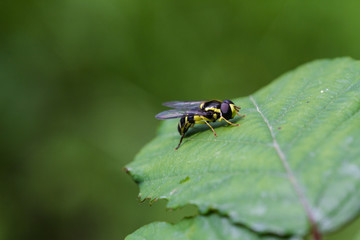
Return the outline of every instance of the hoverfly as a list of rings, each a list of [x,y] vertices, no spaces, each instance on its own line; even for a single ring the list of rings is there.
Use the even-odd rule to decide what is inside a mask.
[[[246,117],[238,114],[240,107],[235,106],[235,105],[232,101],[228,100],[220,101],[222,100],[211,100],[209,101],[176,101],[166,102],[162,104],[168,107],[175,108],[170,110],[164,111],[154,116],[158,119],[162,120],[167,119],[180,118],[178,126],[178,131],[181,136],[180,141],[178,145],[175,149],[176,150],[179,148],[185,135],[189,128],[194,126],[196,123],[207,124],[213,132],[216,138],[217,134],[209,122],[214,122],[218,120],[220,121],[223,120],[230,124],[235,126],[239,126],[239,124],[235,124],[228,121],[233,118],[237,115],[241,117]]]

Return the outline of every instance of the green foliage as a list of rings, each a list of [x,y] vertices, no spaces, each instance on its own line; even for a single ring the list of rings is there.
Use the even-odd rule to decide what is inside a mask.
[[[2,150],[0,176],[0,239],[56,239],[119,240],[145,224],[155,221],[174,222],[186,215],[183,208],[173,211],[165,211],[166,200],[161,200],[151,206],[136,202],[138,190],[132,179],[121,170],[147,142],[154,138],[155,127],[160,124],[153,116],[161,110],[161,102],[172,100],[192,100],[215,98],[223,99],[249,95],[267,84],[281,74],[305,62],[325,57],[349,56],[360,60],[360,1],[316,1],[310,0],[280,1],[220,1],[216,0],[196,1],[91,0],[87,1],[62,0],[42,1],[31,0],[27,1],[2,1],[0,9],[0,94]],[[339,236],[336,240],[353,239],[355,229],[360,229],[360,220],[345,231],[348,235]],[[174,140],[176,145],[179,136],[175,133]],[[185,142],[184,147],[195,142]]]
[[[141,199],[169,199],[168,208],[176,208],[191,204],[196,205],[202,215],[214,210],[236,224],[241,224],[257,233],[271,233],[279,235],[304,236],[312,231],[323,233],[336,230],[357,215],[360,209],[358,202],[360,198],[360,93],[360,62],[348,58],[314,61],[282,76],[271,84],[250,96],[233,100],[237,105],[242,107],[241,114],[247,114],[245,118],[234,119],[241,127],[228,126],[218,123],[216,130],[218,137],[214,137],[212,133],[206,126],[197,126],[191,131],[178,151],[173,151],[180,138],[176,130],[176,120],[165,121],[161,126],[155,139],[140,151],[135,160],[127,166],[130,174],[139,185]]]
[[[145,240],[143,239],[152,240],[164,239],[173,240],[197,240],[201,239],[222,240],[236,240],[240,239],[245,240],[254,240],[261,239],[265,240],[278,239],[271,237],[261,237],[246,229],[233,225],[227,218],[214,215],[209,216],[199,216],[195,218],[184,220],[177,224],[173,225],[168,223],[160,222],[153,223],[141,228],[134,233],[128,236],[125,240]],[[295,240],[295,238],[291,239]]]

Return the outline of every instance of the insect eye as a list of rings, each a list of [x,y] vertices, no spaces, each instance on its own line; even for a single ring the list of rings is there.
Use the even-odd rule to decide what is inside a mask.
[[[226,115],[228,113],[229,109],[230,108],[228,103],[222,103],[221,106],[221,111],[223,115]]]

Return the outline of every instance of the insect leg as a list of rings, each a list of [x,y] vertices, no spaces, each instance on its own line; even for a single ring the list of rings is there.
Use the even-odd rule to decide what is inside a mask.
[[[176,150],[179,148],[185,135],[185,133],[183,133],[180,139],[180,141],[178,145],[175,149]]]
[[[236,114],[240,117],[246,117],[246,115],[241,115],[238,113],[241,108],[236,106],[235,105]]]
[[[213,132],[216,138],[217,135],[214,129],[213,128],[206,120],[203,116],[200,116],[206,124],[210,127]]]
[[[229,124],[236,126],[240,126],[240,124],[236,124],[232,123],[223,117],[221,116],[219,120],[219,122],[222,118],[223,119]]]
[[[240,117],[246,117],[246,115],[241,115],[237,112],[236,114]]]

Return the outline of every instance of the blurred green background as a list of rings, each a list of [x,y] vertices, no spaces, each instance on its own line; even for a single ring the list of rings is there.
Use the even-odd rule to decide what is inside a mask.
[[[160,104],[165,101],[176,100],[230,99],[250,94],[270,82],[281,74],[301,64],[315,59],[349,56],[360,60],[360,1],[265,0],[237,1],[94,0],[10,1],[0,2],[0,62],[1,146],[0,239],[121,239],[141,226],[156,220],[176,221],[182,216],[195,212],[191,208],[173,212],[165,211],[165,201],[161,201],[149,207],[148,203],[140,204],[137,199],[138,187],[122,170],[123,166],[132,160],[141,147],[154,137],[159,123],[153,116],[164,109]]]

